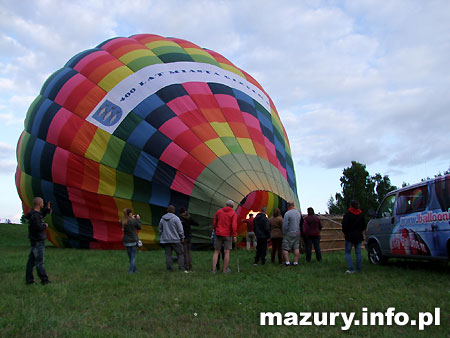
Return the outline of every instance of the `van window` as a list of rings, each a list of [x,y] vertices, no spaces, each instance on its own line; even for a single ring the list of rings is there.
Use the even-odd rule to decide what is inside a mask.
[[[396,212],[398,215],[411,213],[418,212],[425,210],[427,198],[427,185],[407,190],[400,192],[397,203]]]
[[[377,218],[380,218],[389,217],[393,215],[394,205],[395,199],[395,195],[389,195],[391,196],[387,196],[381,205],[378,212]]]
[[[435,191],[442,211],[448,211],[450,207],[450,176],[443,180],[437,180],[435,183]]]

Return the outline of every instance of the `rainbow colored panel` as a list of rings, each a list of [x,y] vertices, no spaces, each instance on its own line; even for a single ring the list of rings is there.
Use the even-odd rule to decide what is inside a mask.
[[[146,248],[156,247],[159,242],[157,226],[168,205],[187,208],[200,225],[193,230],[193,244],[197,247],[208,244],[214,215],[230,199],[238,203],[237,212],[242,219],[249,210],[257,210],[264,205],[271,209],[285,206],[286,201],[298,202],[295,173],[288,139],[272,100],[256,80],[221,55],[185,40],[149,34],[141,34],[128,37],[113,38],[76,55],[46,80],[39,94],[27,111],[24,130],[18,142],[17,155],[16,186],[26,212],[31,206],[33,197],[40,196],[53,203],[53,213],[49,217],[49,238],[58,247],[105,249],[122,249],[120,221],[123,208],[131,208],[142,216],[143,226],[140,236]],[[245,233],[245,228],[239,227],[239,233]]]

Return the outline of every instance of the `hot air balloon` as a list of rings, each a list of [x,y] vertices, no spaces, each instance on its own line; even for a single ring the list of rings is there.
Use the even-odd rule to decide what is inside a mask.
[[[160,241],[157,226],[168,205],[187,208],[200,225],[193,230],[193,247],[208,243],[214,215],[230,198],[238,203],[237,213],[240,219],[263,205],[269,208],[282,207],[291,199],[298,205],[295,174],[288,139],[272,100],[255,79],[219,54],[184,40],[147,34],[109,39],[94,48],[77,54],[46,80],[39,94],[29,108],[17,149],[16,186],[25,210],[31,208],[33,196],[42,196],[45,201],[52,201],[53,212],[49,219],[48,239],[57,247],[104,249],[122,248],[120,219],[123,208],[131,208],[142,217],[143,227],[139,235],[146,248],[156,247]],[[238,231],[242,234],[246,232],[242,224]]]

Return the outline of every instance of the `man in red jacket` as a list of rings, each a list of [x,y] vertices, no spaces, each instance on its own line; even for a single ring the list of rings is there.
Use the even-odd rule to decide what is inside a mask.
[[[224,254],[225,252],[223,272],[229,272],[228,270],[230,251],[232,248],[232,240],[236,243],[237,235],[237,216],[233,209],[234,205],[234,201],[228,200],[224,208],[218,210],[214,218],[213,225],[216,237],[215,246],[215,250],[213,256],[212,271],[216,273],[216,266],[218,258],[223,243],[224,246]]]

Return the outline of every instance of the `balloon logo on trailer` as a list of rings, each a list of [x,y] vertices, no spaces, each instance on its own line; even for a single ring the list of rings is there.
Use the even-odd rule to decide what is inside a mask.
[[[273,102],[257,81],[219,54],[184,40],[147,34],[110,39],[71,58],[66,65],[48,78],[27,113],[24,130],[18,142],[17,155],[16,186],[25,211],[31,208],[33,196],[42,196],[45,201],[52,201],[53,213],[47,218],[49,239],[58,247],[105,249],[121,248],[122,229],[119,222],[124,208],[131,208],[142,216],[143,228],[139,235],[146,248],[159,245],[157,226],[168,205],[187,208],[201,226],[193,229],[193,246],[208,245],[214,214],[229,198],[237,202],[238,219],[244,219],[249,211],[266,205],[269,213],[274,208],[284,209],[286,201],[292,200],[298,205],[295,174],[289,143]],[[245,234],[245,224],[239,224],[238,233]]]

